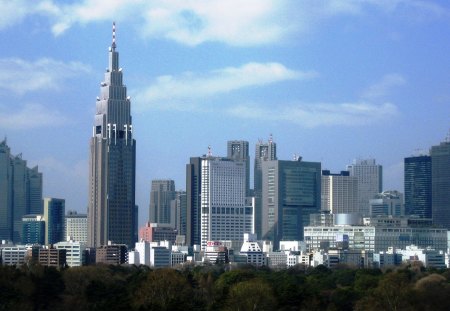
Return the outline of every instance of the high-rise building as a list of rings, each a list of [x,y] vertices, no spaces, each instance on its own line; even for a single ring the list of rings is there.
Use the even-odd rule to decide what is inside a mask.
[[[68,211],[65,217],[65,233],[64,237],[66,241],[70,240],[86,244],[87,242],[87,214],[79,214],[75,211]]]
[[[356,177],[350,176],[348,171],[341,171],[341,173],[333,174],[328,170],[323,170],[321,180],[321,207],[322,211],[328,211],[333,214],[345,213],[346,214],[358,212],[358,181]]]
[[[152,180],[151,185],[150,197],[149,216],[149,221],[152,223],[167,224],[171,224],[171,201],[175,199],[175,182],[172,180]]]
[[[88,212],[88,247],[98,247],[105,244],[109,241],[134,247],[135,233],[135,186],[136,154],[136,142],[133,138],[132,118],[130,112],[130,100],[127,96],[127,90],[123,82],[123,72],[119,65],[119,54],[116,50],[115,33],[115,27],[113,23],[113,35],[112,44],[109,50],[109,63],[104,80],[101,84],[100,95],[97,99],[96,106],[96,112],[92,137],[90,141],[89,199]]]
[[[187,222],[186,231],[186,243],[191,246],[196,245],[200,245],[201,241],[201,165],[202,157],[191,157],[190,162],[186,166],[186,224]]]
[[[179,190],[175,192],[175,199],[172,200],[170,205],[171,207],[171,220],[170,222],[171,226],[178,230],[178,233],[185,236],[187,229],[187,221],[186,223],[187,215],[187,209],[186,192]]]
[[[245,184],[246,180],[245,163],[241,161],[235,161],[228,158],[208,156],[202,159],[201,168],[201,246],[204,251],[208,241],[239,241],[241,245],[245,233],[254,233],[253,212],[253,206],[246,204],[246,189]]]
[[[300,160],[296,161],[286,161],[278,160],[262,162],[262,239],[272,241],[274,249],[278,248],[280,240],[303,240],[303,227],[309,225],[310,218],[310,214],[314,214],[319,212],[321,208],[321,162],[308,162]]]
[[[227,157],[234,160],[240,161],[244,161],[246,170],[246,196],[250,196],[250,162],[249,149],[249,145],[248,141],[235,140],[227,142]]]
[[[405,204],[405,213],[408,215],[413,215],[422,218],[432,218],[432,168],[431,157],[426,155],[422,155],[420,156],[408,157],[404,159],[404,182]]]
[[[38,214],[42,213],[42,173],[38,172],[38,167],[30,168],[27,167],[27,162],[23,160],[21,154],[15,156],[11,155],[10,150],[5,139],[0,144],[0,239],[5,240],[12,240],[13,242],[20,243],[22,239],[22,216],[29,214]]]
[[[445,141],[436,146],[432,146],[430,151],[432,172],[432,213],[433,223],[444,227],[445,228],[450,229],[450,136]]]
[[[45,221],[42,215],[24,215],[22,219],[22,244],[39,244],[44,245],[45,241]]]
[[[65,232],[65,199],[49,198],[44,198],[44,217],[46,225],[45,236],[45,245],[54,244],[62,241],[66,241]]]
[[[354,161],[352,164],[347,166],[347,170],[350,172],[350,176],[358,177],[358,198],[359,202],[358,205],[359,213],[364,216],[369,216],[369,200],[374,198],[377,194],[382,192],[382,166],[377,164],[376,163],[375,159],[359,159]]]
[[[260,140],[256,145],[255,152],[254,175],[254,186],[255,208],[255,232],[258,239],[262,239],[262,186],[263,182],[262,177],[262,163],[265,161],[270,161],[277,160],[276,145],[271,134],[270,136],[269,141],[266,143]]]

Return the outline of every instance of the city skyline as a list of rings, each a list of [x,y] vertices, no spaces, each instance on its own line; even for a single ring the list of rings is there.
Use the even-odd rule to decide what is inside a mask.
[[[290,161],[296,153],[306,161],[320,161],[324,170],[341,171],[356,158],[373,158],[383,166],[384,190],[403,190],[403,161],[419,148],[426,150],[443,141],[449,130],[450,100],[450,44],[447,39],[450,27],[450,5],[439,1],[390,2],[366,1],[359,2],[343,1],[263,1],[196,2],[155,1],[150,4],[138,4],[128,1],[108,5],[106,1],[74,1],[67,5],[49,1],[2,2],[4,13],[0,21],[0,39],[5,43],[0,52],[0,135],[7,137],[13,156],[22,152],[30,167],[38,166],[43,175],[43,196],[65,198],[67,209],[85,212],[88,204],[89,138],[101,74],[107,65],[105,54],[110,42],[111,21],[116,21],[119,46],[128,89],[131,96],[133,121],[139,146],[137,150],[136,203],[139,207],[141,225],[148,220],[149,191],[151,179],[173,179],[177,189],[185,189],[185,166],[190,157],[205,155],[210,144],[214,156],[227,156],[227,141],[244,140],[249,142],[251,168],[254,162],[253,150],[259,139],[266,141],[271,133],[277,145],[277,158]]]

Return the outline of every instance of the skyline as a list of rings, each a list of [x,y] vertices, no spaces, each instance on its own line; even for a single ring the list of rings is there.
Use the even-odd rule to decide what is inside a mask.
[[[88,202],[89,140],[94,122],[95,105],[107,60],[107,50],[111,43],[111,23],[116,20],[117,45],[131,104],[137,148],[136,202],[139,206],[140,225],[147,221],[151,179],[173,179],[177,189],[185,189],[185,166],[191,157],[205,155],[210,144],[214,155],[226,157],[228,140],[247,140],[249,144],[252,172],[255,146],[259,138],[265,141],[273,134],[279,160],[291,160],[296,153],[308,161],[320,161],[323,169],[339,172],[358,158],[375,158],[383,167],[383,190],[398,190],[403,193],[403,160],[419,149],[427,150],[445,139],[450,126],[450,44],[447,39],[450,28],[450,5],[442,1],[301,1],[250,0],[243,4],[237,1],[155,1],[148,3],[137,1],[110,2],[95,0],[60,5],[53,1],[0,1],[5,12],[0,19],[0,38],[5,43],[0,52],[0,134],[7,138],[13,155],[21,153],[30,167],[37,165],[43,174],[44,196],[66,199],[66,209],[85,212]]]

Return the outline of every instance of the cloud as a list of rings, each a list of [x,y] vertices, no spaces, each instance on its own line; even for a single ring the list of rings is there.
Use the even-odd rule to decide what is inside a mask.
[[[10,111],[3,106],[0,105],[0,128],[12,130],[25,130],[43,127],[51,127],[63,125],[68,122],[68,119],[61,113],[55,110],[50,110],[39,104],[26,104],[21,110],[16,107]]]
[[[56,90],[60,88],[65,80],[81,74],[90,72],[90,68],[82,63],[76,62],[65,63],[48,58],[41,58],[34,62],[30,62],[19,58],[5,58],[0,60],[0,90],[12,91],[17,94],[22,95],[28,92],[51,89]]]
[[[193,108],[188,104],[195,100],[202,99],[251,87],[259,87],[283,81],[292,80],[302,80],[311,79],[319,75],[315,72],[311,71],[304,72],[292,70],[279,63],[272,62],[270,63],[248,63],[239,67],[229,67],[212,71],[205,74],[199,74],[188,72],[182,74],[178,76],[162,76],[157,78],[156,83],[144,89],[131,91],[135,94],[134,101],[138,108],[142,110],[146,108],[157,107],[175,108],[175,105],[181,105],[180,108]]]
[[[342,103],[338,104],[328,103],[306,104],[294,104],[283,107],[264,107],[260,105],[252,104],[239,105],[226,110],[231,116],[262,121],[291,122],[307,128],[313,128],[321,126],[356,126],[372,124],[385,119],[396,115],[398,111],[396,106],[390,103],[378,104],[374,104],[363,102],[358,102],[354,103]]]
[[[406,84],[406,80],[401,74],[395,73],[390,73],[392,74],[387,74],[378,82],[374,84],[369,87],[363,92],[362,97],[369,99],[379,98],[387,95],[392,88]]]
[[[450,16],[448,8],[430,1],[416,0],[363,0],[357,1],[335,0],[322,1],[312,0],[226,0],[155,0],[151,1],[137,0],[84,0],[62,3],[55,0],[18,0],[14,1],[0,0],[2,8],[2,19],[0,19],[0,29],[4,29],[20,22],[29,16],[36,15],[47,17],[54,35],[60,35],[76,24],[84,24],[102,21],[109,21],[113,18],[117,21],[134,25],[145,38],[162,38],[175,41],[182,44],[193,46],[207,42],[220,42],[234,46],[250,46],[275,43],[294,35],[299,39],[299,34],[308,32],[321,26],[325,20],[338,16],[354,16],[371,13],[371,9],[376,8],[385,14],[395,14],[405,11],[409,17],[416,19],[418,15],[434,17]]]

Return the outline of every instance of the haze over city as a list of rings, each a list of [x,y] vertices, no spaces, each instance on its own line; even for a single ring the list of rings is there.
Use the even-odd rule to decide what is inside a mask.
[[[107,54],[111,41],[111,23],[116,20],[117,46],[131,103],[135,139],[137,144],[136,202],[139,206],[140,225],[147,220],[151,179],[174,178],[177,189],[185,189],[185,166],[190,157],[206,154],[210,145],[214,155],[226,155],[226,141],[235,139],[249,141],[252,162],[254,158],[254,145],[260,139],[267,141],[271,133],[277,145],[278,159],[292,159],[295,153],[310,161],[320,161],[324,170],[341,171],[356,158],[374,158],[383,166],[384,188],[403,191],[403,158],[442,142],[449,131],[450,99],[450,5],[444,1],[273,1],[266,0],[234,1],[111,1],[93,0],[61,4],[55,1],[1,1],[0,39],[3,43],[0,53],[0,135],[6,137],[13,154],[21,153],[31,166],[38,165],[44,180],[44,196],[66,199],[66,208],[85,212],[88,200],[88,156],[97,96],[108,60]]]

